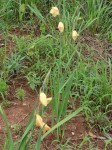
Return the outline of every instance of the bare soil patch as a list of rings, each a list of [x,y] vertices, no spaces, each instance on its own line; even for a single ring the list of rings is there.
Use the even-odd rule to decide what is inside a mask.
[[[112,43],[108,41],[105,39],[103,39],[103,40],[99,38],[96,36],[92,37],[94,36],[87,35],[86,36],[82,36],[79,38],[79,42],[85,45],[86,45],[94,50],[96,54],[94,57],[95,60],[104,59],[105,61],[109,58],[112,59]],[[89,54],[89,52],[86,47],[84,54],[86,55],[84,56],[88,56]]]

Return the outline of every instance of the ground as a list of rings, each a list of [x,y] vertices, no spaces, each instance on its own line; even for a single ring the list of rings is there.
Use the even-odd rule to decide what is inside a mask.
[[[9,94],[10,102],[9,106],[5,109],[6,115],[10,125],[12,131],[13,137],[14,141],[15,140],[19,137],[21,137],[24,132],[25,127],[27,123],[32,110],[34,107],[36,101],[38,101],[38,94],[30,89],[28,86],[27,82],[24,80],[18,79],[14,79],[13,82],[14,83],[10,85],[10,94],[11,92],[10,96]],[[86,138],[85,144],[83,146],[83,150],[85,150],[92,145],[93,147],[97,147],[100,150],[102,150],[104,147],[106,138],[104,137],[102,137],[101,133],[95,129],[94,128],[91,130],[88,128],[87,123],[85,119],[85,116],[81,114],[79,114],[79,115],[73,118],[68,122],[64,125],[65,129],[65,134],[64,138],[60,138],[62,144],[66,143],[67,138],[69,137],[70,139],[71,140],[67,143],[74,145],[76,144],[77,146],[81,144],[82,141]],[[56,150],[58,145],[58,141],[52,142],[51,141],[55,140],[55,135],[56,133],[55,132],[51,134],[42,142],[41,147],[42,150],[47,150],[49,149]],[[17,99],[14,97],[15,93],[15,90],[21,86],[22,86],[26,93],[26,96],[24,101],[22,102]],[[2,143],[4,142],[5,134],[4,136],[5,127],[5,123],[3,120],[1,114],[0,116],[0,143]],[[38,137],[38,129],[39,128],[35,127],[35,133],[34,138],[32,142],[34,142]],[[79,100],[77,100],[75,105],[75,109],[79,108],[78,107]],[[20,128],[16,130],[14,127],[15,123],[16,124],[20,126]],[[50,116],[47,122],[49,125],[50,123]],[[50,115],[50,111],[48,109],[47,114],[48,115]],[[110,150],[109,146],[106,150]]]

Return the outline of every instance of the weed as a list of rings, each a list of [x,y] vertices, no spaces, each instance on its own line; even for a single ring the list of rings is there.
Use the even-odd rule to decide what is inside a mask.
[[[20,134],[19,133],[21,129],[22,128],[20,124],[16,124],[16,123],[12,125],[11,126],[11,127],[16,134]]]
[[[27,75],[26,77],[28,81],[28,83],[31,89],[33,90],[37,87],[36,86],[40,84],[40,78],[38,76],[38,79],[35,72],[31,72],[31,70]]]
[[[5,100],[5,95],[8,89],[8,85],[7,85],[6,81],[1,78],[0,79],[0,95],[1,95],[3,100]]]
[[[4,100],[1,105],[4,107],[2,108],[7,108],[11,106],[11,105],[10,101],[6,100]]]
[[[24,89],[20,88],[19,87],[16,91],[16,96],[19,100],[23,101],[25,98],[26,93]]]

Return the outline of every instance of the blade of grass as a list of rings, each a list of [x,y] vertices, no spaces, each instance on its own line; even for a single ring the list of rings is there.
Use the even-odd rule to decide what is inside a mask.
[[[8,132],[9,146],[9,150],[14,150],[14,144],[11,133],[9,126],[9,124],[4,111],[0,105],[0,113],[1,113],[6,124],[7,132]]]
[[[46,23],[46,22],[43,16],[36,6],[36,5],[32,3],[31,7],[29,4],[28,6],[33,13],[37,16],[39,20],[43,22],[45,25]]]
[[[28,137],[29,131],[33,128],[35,123],[34,110],[33,110],[28,123],[24,133],[21,140],[19,148],[19,150],[21,150],[25,149],[27,143],[26,142],[26,141]]]
[[[42,130],[41,128],[38,136],[38,139],[36,143],[36,148],[35,146],[36,150],[40,150],[41,138],[42,134]]]

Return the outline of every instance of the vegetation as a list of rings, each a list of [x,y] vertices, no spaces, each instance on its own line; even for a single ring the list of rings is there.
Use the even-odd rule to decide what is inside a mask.
[[[16,97],[20,100],[24,100],[25,96],[25,92],[24,89],[20,88],[19,87],[16,91]]]
[[[92,144],[91,137],[85,136],[79,144],[70,141],[70,137],[63,142],[66,130],[65,129],[66,123],[71,119],[81,114],[84,116],[87,125],[89,129],[97,128],[101,133],[102,135],[106,137],[104,147],[105,150],[111,145],[112,139],[109,135],[112,125],[111,117],[112,105],[112,63],[111,65],[112,58],[110,49],[105,49],[106,57],[104,54],[93,47],[88,45],[84,39],[87,37],[92,37],[89,42],[94,44],[94,37],[99,40],[109,43],[112,42],[112,2],[107,0],[96,0],[92,1],[88,0],[34,0],[1,0],[0,5],[0,63],[0,112],[4,120],[5,120],[7,133],[5,136],[4,143],[0,145],[2,150],[29,150],[27,149],[38,150],[41,148],[41,144],[49,134],[53,133],[55,137],[52,142],[57,141],[57,149],[64,150],[68,149],[69,150],[82,149],[85,144],[89,150],[95,150],[99,149]],[[36,102],[34,104],[34,108],[32,112],[23,134],[15,141],[13,138],[12,132],[3,107],[2,106],[3,101],[7,100],[7,96],[11,87],[10,82],[16,78],[27,80],[28,86],[39,95]],[[16,91],[15,97],[16,97],[20,100],[24,100],[26,95],[25,90],[20,87]],[[22,128],[21,125],[14,123],[13,128],[17,135]],[[34,140],[35,128],[35,122],[39,128],[36,140]],[[50,115],[51,118],[49,127],[46,123]],[[79,107],[75,106],[77,99],[79,102]],[[11,41],[12,48],[9,48],[9,43]],[[41,93],[45,94],[41,99]],[[45,95],[51,95],[50,99]],[[47,110],[51,110],[49,114],[47,114]],[[41,117],[37,118],[37,113]],[[95,137],[91,133],[90,136]],[[46,118],[44,123],[43,118]],[[23,34],[18,34],[19,32]]]

